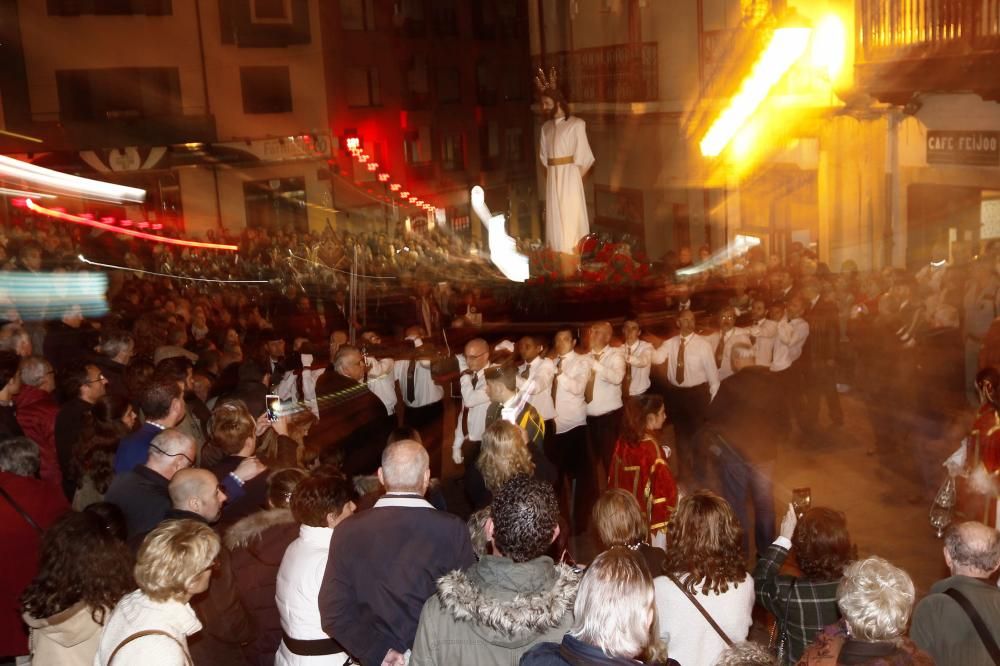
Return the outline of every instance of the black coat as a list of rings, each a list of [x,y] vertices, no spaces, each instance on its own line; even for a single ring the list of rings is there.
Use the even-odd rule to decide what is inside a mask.
[[[135,545],[135,538],[149,532],[157,526],[171,509],[171,502],[168,491],[169,482],[165,477],[143,465],[138,465],[132,471],[116,475],[104,496],[104,500],[118,506],[125,515],[128,538]]]
[[[343,471],[350,476],[374,474],[380,465],[381,453],[396,422],[387,413],[383,402],[365,385],[338,373],[330,365],[316,383],[316,394],[319,405],[320,421],[310,429],[308,447],[313,450],[320,451],[332,447],[339,448],[343,455]]]
[[[233,524],[243,518],[259,511],[266,507],[267,489],[267,474],[262,473],[245,483],[243,487],[244,492],[243,496],[233,501],[227,501],[223,508],[221,526],[225,527]],[[229,455],[210,469],[220,482],[232,472],[243,462],[244,458],[236,455]]]
[[[85,414],[90,412],[92,404],[76,397],[62,405],[56,419],[54,427],[54,435],[58,460],[63,480],[63,490],[68,499],[72,499],[76,489],[76,480],[73,475],[72,462],[75,444],[79,438],[83,419]]]
[[[656,663],[668,666],[679,666],[675,660],[668,659],[664,662],[640,662],[628,658],[607,656],[601,649],[582,642],[567,634],[561,644],[545,642],[537,644],[524,654],[520,661],[520,666],[632,666],[645,663],[652,664]]]
[[[402,653],[412,648],[421,611],[425,602],[436,590],[436,580],[454,569],[464,569],[476,562],[467,528],[459,517],[424,506],[377,506],[349,517],[334,530],[330,548],[337,556],[329,558],[319,594],[319,603],[323,629],[366,666],[379,666],[389,648]],[[422,503],[422,499],[412,495],[383,497],[379,503],[390,501]]]
[[[758,463],[772,461],[776,458],[779,445],[787,435],[791,422],[787,404],[787,396],[780,395],[778,381],[766,367],[754,366],[741,370],[723,381],[715,397],[709,406],[706,430],[721,434],[729,445],[747,462]]]

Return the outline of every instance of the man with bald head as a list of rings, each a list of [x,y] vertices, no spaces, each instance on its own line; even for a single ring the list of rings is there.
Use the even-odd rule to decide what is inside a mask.
[[[430,479],[429,458],[425,448],[414,440],[400,440],[389,445],[383,450],[378,476],[388,492],[370,510],[359,512],[343,521],[334,532],[330,545],[330,554],[319,595],[319,604],[323,629],[363,666],[403,665],[405,652],[412,648],[421,610],[425,601],[435,592],[437,579],[451,571],[468,567],[476,561],[464,521],[455,516],[435,509],[423,497]]]
[[[917,605],[914,611],[910,635],[917,646],[930,654],[938,665],[985,666],[995,664],[967,609],[972,609],[981,619],[987,632],[986,640],[1000,641],[1000,591],[990,579],[1000,566],[1000,532],[979,522],[965,522],[951,527],[945,535],[944,558],[952,576],[935,583],[926,597]]]
[[[232,568],[230,551],[223,546],[214,562],[208,590],[190,602],[203,626],[202,630],[188,641],[194,663],[240,663],[243,659],[240,646],[256,638],[256,630],[251,616],[241,602]],[[216,525],[222,514],[222,508],[227,499],[225,491],[211,471],[185,467],[177,472],[170,481],[168,489],[172,505],[164,520],[190,519],[209,525]]]
[[[135,466],[132,470],[116,475],[105,495],[105,500],[119,506],[125,515],[128,538],[149,532],[161,522],[171,507],[171,500],[168,491],[169,482],[178,471],[193,466],[196,453],[196,443],[191,437],[173,428],[166,428],[150,441],[146,464]]]
[[[455,434],[452,447],[453,461],[457,464],[462,464],[464,460],[473,461],[477,458],[485,426],[486,415],[491,401],[486,391],[486,384],[484,372],[490,361],[490,349],[488,344],[483,338],[475,338],[466,343],[463,355],[457,356],[461,374],[460,379],[462,399],[462,408],[458,416]]]

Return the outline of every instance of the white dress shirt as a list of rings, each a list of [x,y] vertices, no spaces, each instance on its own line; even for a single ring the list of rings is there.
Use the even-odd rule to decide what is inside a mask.
[[[557,358],[553,364],[558,368],[554,379],[556,386],[555,415],[556,433],[560,434],[586,424],[587,406],[585,399],[585,393],[590,367],[583,357],[573,351]]]
[[[719,369],[719,376],[720,382],[733,374],[731,363],[731,353],[733,345],[739,342],[744,342],[750,344],[749,334],[745,328],[735,327],[724,333],[725,337],[723,343],[722,362],[721,366],[717,366]],[[704,337],[710,345],[714,355],[721,335],[723,335],[722,331],[716,331]]]
[[[749,334],[755,338],[754,347],[756,364],[761,366],[770,367],[772,363],[775,343],[778,331],[778,323],[765,317],[749,328]]]
[[[642,340],[638,340],[631,344],[625,344],[626,361],[631,368],[631,379],[628,392],[630,396],[642,395],[651,386],[650,375],[653,352],[652,344]]]
[[[439,402],[443,397],[444,393],[443,388],[434,382],[431,369],[431,362],[427,360],[414,359],[410,360],[396,360],[394,366],[395,379],[398,382],[403,401],[408,407],[418,408]],[[411,363],[416,363],[416,368],[414,372],[414,400],[411,404],[407,399],[407,385],[409,368]]]
[[[595,373],[593,399],[587,405],[587,416],[599,416],[613,411],[622,407],[621,385],[624,378],[626,366],[624,349],[605,346],[601,351],[590,353],[584,358],[588,360],[590,367]]]
[[[394,362],[392,358],[378,359],[368,356],[367,361],[368,365],[367,386],[384,404],[389,415],[394,415],[397,401],[394,379]]]
[[[290,637],[301,640],[315,640],[328,638],[322,627],[318,596],[330,553],[330,544],[333,528],[301,525],[299,537],[286,548],[277,576],[275,599],[283,629]],[[330,663],[335,657],[330,655],[310,657],[293,654],[282,642],[275,657],[275,666],[288,666],[313,663]]]
[[[715,362],[714,349],[704,337],[693,333],[685,338],[685,364],[684,381],[678,385],[676,380],[677,362],[682,336],[678,335],[667,340],[661,348],[667,357],[668,367],[668,380],[672,385],[686,388],[698,386],[707,383],[710,391],[710,395],[714,398],[720,383],[718,369]]]
[[[797,318],[790,321],[784,319],[777,324],[777,334],[773,350],[773,355],[771,367],[771,371],[776,372],[788,369],[801,355],[804,344],[809,334],[809,325],[803,318]]]
[[[485,426],[485,421],[490,402],[489,398],[486,393],[485,368],[475,373],[476,385],[473,389],[471,374],[462,374],[460,380],[462,399],[462,409],[468,408],[468,433],[463,432],[462,411],[458,412],[453,449],[460,449],[462,442],[466,439],[473,441],[481,441]],[[459,363],[463,373],[467,367],[464,356],[459,356]]]
[[[526,385],[531,384],[529,391],[529,401],[535,408],[543,420],[549,420],[555,418],[555,409],[552,398],[551,391],[552,380],[555,373],[555,366],[552,360],[538,356],[529,364],[520,364],[517,373],[516,383],[519,393]],[[523,374],[526,369],[528,370],[528,378],[524,379]]]

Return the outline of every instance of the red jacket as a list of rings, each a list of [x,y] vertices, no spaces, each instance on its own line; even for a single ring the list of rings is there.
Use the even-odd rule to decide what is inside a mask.
[[[660,445],[651,439],[645,439],[637,444],[630,444],[620,439],[616,445],[609,474],[608,487],[624,489],[634,495],[649,522],[651,533],[664,530],[671,514],[676,507],[678,499],[677,487]]]
[[[16,418],[25,435],[38,444],[41,458],[40,479],[57,484],[62,484],[62,474],[58,461],[55,439],[55,421],[60,408],[51,394],[36,387],[23,384],[21,390],[14,398]]]
[[[39,533],[0,495],[0,561],[4,564],[0,572],[0,655],[26,655],[28,651],[28,638],[21,619],[19,599],[24,590],[37,573],[40,539]],[[44,530],[70,507],[59,486],[33,478],[23,477],[0,471],[0,485],[29,516]]]

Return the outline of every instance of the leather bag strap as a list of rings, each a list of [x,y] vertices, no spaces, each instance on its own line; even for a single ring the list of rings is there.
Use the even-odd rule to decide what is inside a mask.
[[[24,508],[20,506],[6,490],[0,485],[0,494],[24,519],[37,533],[41,534],[43,531],[36,521],[30,516]]]
[[[983,644],[990,656],[994,664],[1000,666],[1000,648],[979,613],[965,595],[955,588],[949,588],[942,593],[952,598],[964,611],[972,622]]]
[[[734,643],[716,622],[702,605],[678,580],[672,573],[666,573],[667,577],[683,592],[696,608],[705,618],[722,639],[723,639],[727,646],[732,646]]]
[[[130,643],[140,638],[152,635],[159,635],[164,636],[175,642],[181,648],[185,658],[185,665],[192,666],[192,661],[185,647],[172,635],[165,631],[161,630],[152,629],[137,632],[132,634],[119,643],[112,652],[106,665],[110,666],[114,659],[121,649]]]

